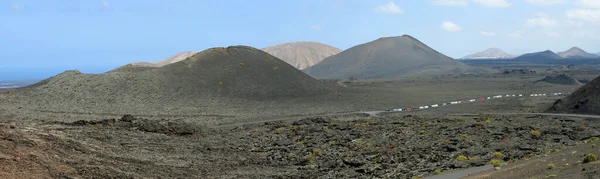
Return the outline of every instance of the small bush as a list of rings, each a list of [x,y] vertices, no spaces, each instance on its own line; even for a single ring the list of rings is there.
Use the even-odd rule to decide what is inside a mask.
[[[594,148],[596,147],[596,144],[592,144],[591,147]]]
[[[547,167],[549,170],[556,168],[555,164],[548,164]]]
[[[313,149],[312,152],[313,154],[318,155],[322,152],[321,151],[320,149]]]
[[[541,132],[537,130],[531,130],[530,132],[533,136],[537,137],[541,136]]]
[[[443,174],[443,171],[441,169],[437,169],[433,172],[434,174],[435,175]]]
[[[584,156],[583,163],[588,163],[592,162],[597,161],[597,159],[596,155],[592,154],[593,153],[588,153],[588,154]]]
[[[506,138],[502,138],[501,141],[504,142],[508,142],[508,139]]]
[[[460,138],[464,140],[469,136],[466,134],[460,134]]]
[[[323,126],[323,130],[329,130],[329,127],[327,126]]]
[[[418,176],[412,176],[411,179],[420,179],[425,177],[421,175],[416,175]]]
[[[469,161],[473,161],[477,159],[476,157],[471,157],[470,156]]]
[[[503,157],[503,154],[500,152],[494,152],[493,155],[495,158],[499,159]]]
[[[549,174],[551,175],[547,175],[546,178],[553,178],[558,176],[555,174]]]
[[[497,159],[493,159],[488,163],[491,164],[495,167],[500,167],[501,165],[504,161],[502,160]]]
[[[316,159],[313,155],[308,155],[303,158],[306,160],[308,160],[308,163],[306,164],[311,165],[315,165],[317,164]]]
[[[589,138],[583,141],[586,143],[592,142],[595,141],[600,140],[600,138],[596,137],[593,137]]]
[[[391,144],[386,144],[386,148],[389,149],[394,149],[395,147],[395,145]]]
[[[296,154],[294,153],[290,153],[287,155],[287,159],[290,160],[294,160],[296,158]]]
[[[463,161],[469,159],[467,157],[463,155],[459,155],[456,159],[458,161]]]
[[[488,118],[485,122],[485,123],[489,123],[488,124],[492,122],[493,120],[490,118]]]
[[[302,141],[298,141],[297,143],[296,141],[296,145],[302,145],[304,143]]]

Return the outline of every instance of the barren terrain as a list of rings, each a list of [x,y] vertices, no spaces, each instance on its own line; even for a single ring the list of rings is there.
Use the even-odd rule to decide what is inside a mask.
[[[84,178],[100,177],[133,178],[340,178],[408,178],[434,175],[439,172],[447,172],[485,165],[494,158],[493,152],[501,152],[503,161],[526,158],[567,150],[597,135],[600,124],[594,119],[575,117],[500,114],[541,112],[560,96],[509,98],[444,107],[416,112],[387,113],[374,116],[348,113],[356,111],[380,110],[397,107],[411,107],[500,94],[543,93],[575,90],[580,86],[532,83],[544,78],[544,74],[518,75],[418,77],[337,82],[342,92],[326,100],[310,97],[299,98],[291,101],[232,102],[230,106],[206,105],[205,113],[197,113],[191,108],[175,113],[139,110],[130,117],[125,109],[111,113],[93,112],[85,113],[62,106],[45,107],[32,101],[10,101],[4,99],[16,99],[11,89],[0,94],[1,141],[0,158],[3,168],[0,173],[3,178],[21,176],[36,178],[59,178],[63,177]],[[235,109],[251,108],[254,112],[222,112],[214,108]],[[578,78],[594,78],[594,74],[571,74]],[[456,161],[463,154],[467,160]],[[534,176],[525,173],[516,176]]]

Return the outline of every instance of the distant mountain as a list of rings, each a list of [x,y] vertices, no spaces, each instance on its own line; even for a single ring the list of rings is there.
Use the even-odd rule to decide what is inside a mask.
[[[537,62],[541,62],[551,60],[556,60],[563,59],[563,58],[552,51],[548,50],[545,51],[532,53],[528,53],[517,57],[512,60],[517,61],[522,61]]]
[[[160,61],[156,62],[134,62],[130,64],[134,66],[153,67],[161,67],[170,64],[178,62],[184,60],[189,57],[197,53],[199,53],[195,51],[185,51],[187,52],[182,52],[170,57]]]
[[[600,52],[598,53],[595,54],[600,56]]]
[[[502,50],[498,48],[489,48],[489,49],[470,55],[466,56],[460,59],[508,59],[513,58],[516,56],[507,53]]]
[[[292,42],[290,43],[281,44],[264,48],[262,50],[276,57],[301,70],[314,65],[326,58],[342,51],[337,48],[325,44],[314,42]]]
[[[117,68],[110,71],[108,72],[111,73],[121,73],[126,72],[124,73],[138,72],[160,67],[181,61],[182,61],[200,52],[192,51],[185,51],[187,52],[182,52],[170,57],[160,61],[156,62],[134,62]]]
[[[560,56],[564,58],[579,58],[577,59],[586,58],[599,58],[600,56],[596,55],[597,54],[592,54],[585,51],[580,48],[576,47],[573,47],[568,50],[564,52],[562,52],[556,53]]]
[[[354,77],[359,78],[384,78],[406,76],[421,76],[490,72],[492,71],[489,69],[478,68],[469,66],[438,52],[416,39],[408,35],[381,38],[364,44],[358,45],[327,58],[321,62],[303,71],[316,78],[327,79],[342,79]]]

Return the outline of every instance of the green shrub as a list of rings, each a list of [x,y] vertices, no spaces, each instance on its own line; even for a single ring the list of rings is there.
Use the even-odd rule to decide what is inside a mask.
[[[469,159],[467,157],[463,155],[459,155],[456,159],[458,161],[463,161]]]
[[[443,171],[441,169],[437,169],[433,172],[434,174],[435,175],[443,174]]]
[[[597,157],[593,154],[592,153],[588,153],[588,154],[584,156],[583,163],[587,163],[597,161]]]
[[[503,157],[503,154],[500,152],[494,152],[493,155],[495,158],[499,159]]]
[[[460,134],[460,138],[464,140],[469,136],[466,134]]]
[[[595,141],[600,140],[600,138],[596,137],[593,137],[589,138],[583,141],[586,143],[592,142]]]
[[[547,167],[549,170],[556,168],[555,164],[548,164]]]
[[[504,161],[502,160],[497,159],[493,159],[488,163],[491,164],[495,167],[500,167],[501,165]]]
[[[320,149],[313,149],[312,152],[313,154],[318,155],[322,152],[321,151]]]

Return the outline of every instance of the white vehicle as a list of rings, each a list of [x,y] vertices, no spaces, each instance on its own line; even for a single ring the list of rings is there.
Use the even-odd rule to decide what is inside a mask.
[[[439,105],[437,104],[435,104],[430,107],[439,107]]]
[[[476,100],[475,99],[471,99],[471,100],[468,101],[470,102],[475,102]]]
[[[420,106],[419,109],[425,109],[425,107],[424,106]]]
[[[514,94],[510,96],[515,97],[517,96]]]
[[[490,97],[485,98],[488,100],[492,98]]]
[[[521,97],[524,95],[522,94],[517,95],[520,97]]]

